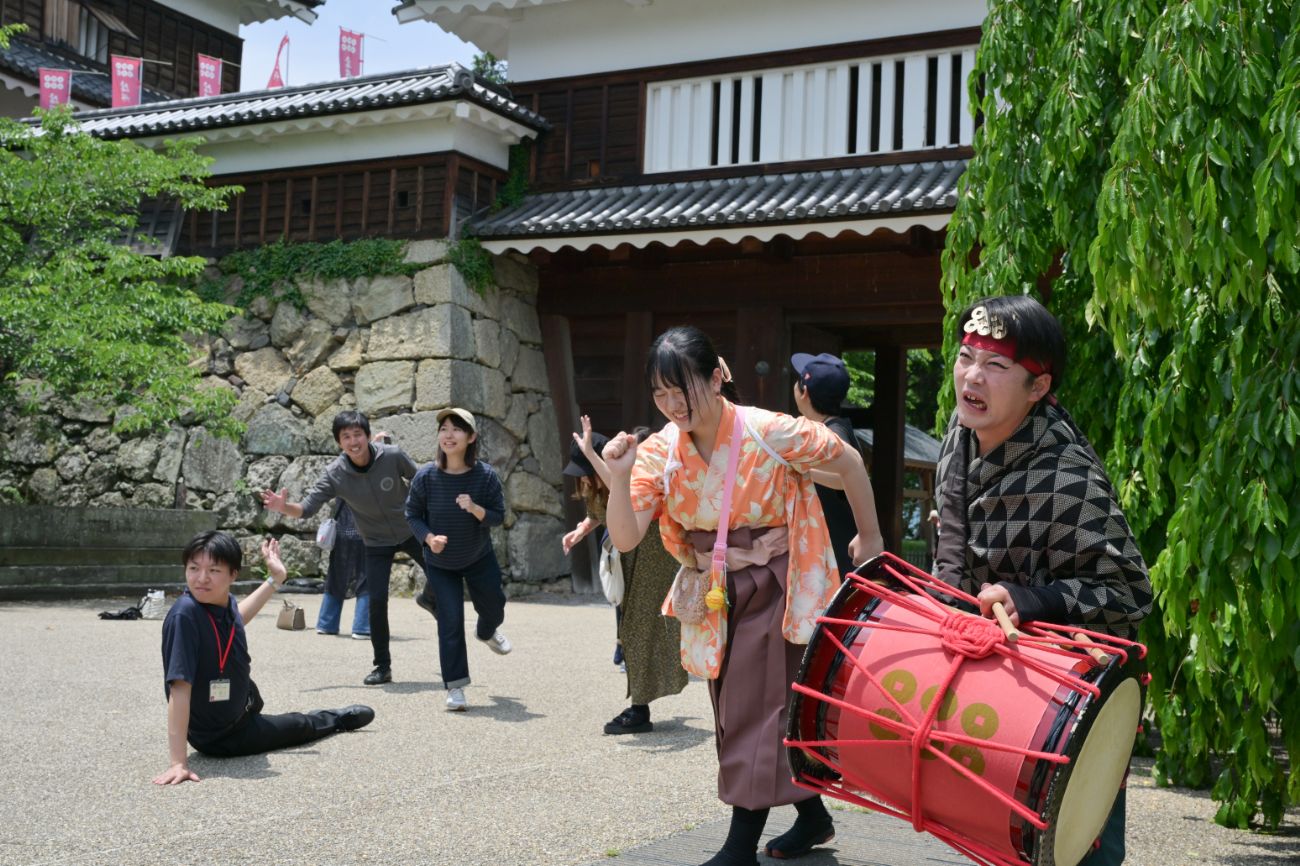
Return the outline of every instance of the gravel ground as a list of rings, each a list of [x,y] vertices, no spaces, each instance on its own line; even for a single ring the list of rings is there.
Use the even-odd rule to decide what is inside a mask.
[[[378,716],[369,728],[270,755],[220,761],[193,756],[192,767],[204,781],[170,789],[149,784],[167,763],[158,621],[100,621],[93,614],[124,601],[0,604],[0,655],[4,660],[5,725],[0,726],[1,780],[0,864],[304,864],[403,863],[573,866],[637,848],[722,819],[729,813],[715,798],[712,732],[706,691],[700,682],[654,705],[656,732],[632,737],[605,737],[600,726],[624,706],[624,682],[611,663],[614,621],[608,606],[560,600],[513,602],[503,629],[516,645],[514,654],[500,658],[471,641],[469,713],[443,712],[432,619],[408,600],[393,600],[394,683],[376,688],[359,684],[370,668],[370,643],[275,629],[271,607],[248,626],[253,671],[270,712],[370,703]],[[1131,866],[1178,864],[1279,864],[1300,862],[1300,817],[1292,815],[1282,835],[1270,836],[1226,830],[1213,824],[1214,804],[1202,793],[1152,788],[1146,767],[1138,767],[1129,799]],[[313,623],[319,596],[297,596]]]

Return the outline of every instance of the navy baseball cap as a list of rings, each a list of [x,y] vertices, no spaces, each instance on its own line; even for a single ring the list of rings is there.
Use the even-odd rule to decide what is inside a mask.
[[[594,467],[584,454],[576,441],[571,441],[570,461],[562,471],[562,474],[573,477],[590,477],[596,475]],[[595,452],[600,454],[608,440],[605,435],[593,432],[592,437],[592,445]]]
[[[791,356],[791,364],[804,388],[817,404],[839,406],[847,396],[850,385],[849,375],[842,359],[829,353],[822,353],[814,356],[806,353],[797,353]]]

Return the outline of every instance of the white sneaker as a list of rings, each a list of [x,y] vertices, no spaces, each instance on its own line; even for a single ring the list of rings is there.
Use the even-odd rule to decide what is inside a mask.
[[[467,702],[462,688],[451,688],[448,693],[445,703],[447,711],[462,712],[467,709]]]
[[[504,655],[508,654],[512,651],[513,647],[511,643],[505,635],[498,629],[490,638],[482,641],[493,651],[500,655]]]

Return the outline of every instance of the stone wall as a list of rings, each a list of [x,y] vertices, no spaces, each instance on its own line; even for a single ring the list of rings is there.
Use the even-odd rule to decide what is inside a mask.
[[[373,430],[385,430],[419,465],[435,459],[435,410],[450,404],[468,408],[480,422],[481,454],[495,466],[507,493],[505,526],[493,529],[494,544],[511,592],[520,593],[570,572],[560,546],[563,511],[561,470],[568,446],[559,436],[547,378],[536,311],[537,273],[526,263],[499,256],[495,263],[495,286],[480,295],[468,287],[453,266],[440,261],[447,247],[443,241],[417,241],[408,246],[407,261],[428,265],[413,275],[301,282],[306,309],[260,297],[216,334],[197,342],[208,386],[230,389],[239,396],[234,415],[248,427],[238,444],[180,424],[158,435],[129,438],[112,433],[110,413],[99,408],[51,403],[43,416],[0,415],[0,490],[18,491],[27,503],[54,505],[201,509],[216,512],[220,526],[235,533],[249,554],[266,531],[280,536],[287,566],[299,576],[323,575],[328,560],[313,544],[316,519],[296,520],[263,511],[257,493],[263,489],[285,487],[296,500],[339,452],[330,432],[334,414],[355,407],[370,416]],[[424,578],[413,565],[394,570],[393,592],[409,591]]]

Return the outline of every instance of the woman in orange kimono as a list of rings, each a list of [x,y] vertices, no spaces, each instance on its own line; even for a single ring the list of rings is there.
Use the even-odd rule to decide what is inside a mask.
[[[832,598],[840,581],[813,481],[843,484],[860,532],[849,548],[859,563],[883,549],[868,478],[860,457],[824,426],[779,413],[735,405],[736,393],[726,366],[702,331],[682,326],[659,335],[650,348],[646,371],[657,407],[670,423],[639,446],[630,434],[620,433],[606,445],[603,456],[612,474],[606,523],[615,546],[624,551],[634,549],[661,507],[660,529],[666,549],[684,566],[708,570],[717,533],[731,448],[739,448],[728,520],[725,615],[682,627],[682,667],[709,680],[719,761],[719,798],[733,808],[731,828],[723,848],[703,866],[752,866],[770,807],[794,803],[799,815],[792,828],[767,844],[769,857],[796,857],[833,838],[833,823],[820,798],[792,784],[782,745],[789,691],[817,618]],[[672,593],[663,610],[674,613]]]

